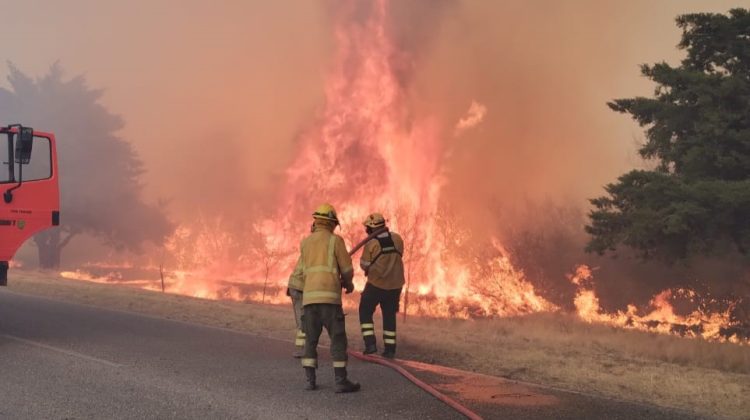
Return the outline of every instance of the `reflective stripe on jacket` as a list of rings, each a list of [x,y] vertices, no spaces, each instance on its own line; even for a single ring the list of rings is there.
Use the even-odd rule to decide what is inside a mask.
[[[302,264],[304,286],[303,291],[303,305],[321,303],[341,305],[341,283],[340,274],[352,271],[352,263],[343,239],[331,231],[327,225],[314,227],[314,232],[302,241],[300,260]]]

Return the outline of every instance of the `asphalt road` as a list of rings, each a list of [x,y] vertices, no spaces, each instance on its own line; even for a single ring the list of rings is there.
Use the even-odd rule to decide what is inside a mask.
[[[318,374],[320,390],[304,391],[304,373],[297,360],[291,358],[291,344],[224,330],[59,302],[12,293],[0,288],[0,418],[66,418],[170,418],[189,419],[229,418],[298,419],[365,418],[425,418],[448,419],[462,418],[390,369],[357,361],[351,361],[350,377],[363,383],[363,391],[353,394],[334,394],[333,389],[333,372],[328,356],[322,357]]]
[[[363,419],[453,419],[462,417],[388,368],[351,359],[350,378],[363,384],[362,392],[353,394],[334,394],[333,373],[326,350],[322,350],[321,367],[318,373],[319,391],[303,391],[304,375],[298,361],[291,358],[291,343],[214,328],[61,302],[19,294],[0,288],[0,419],[148,418],[211,419],[215,418],[312,419],[352,418]],[[559,402],[553,406],[527,407],[476,404],[472,407],[486,418],[684,418],[684,414],[648,407],[552,391]],[[442,379],[425,377],[436,383]]]

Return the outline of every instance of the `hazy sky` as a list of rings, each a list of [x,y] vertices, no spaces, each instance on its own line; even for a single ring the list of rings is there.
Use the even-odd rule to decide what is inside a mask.
[[[146,165],[147,196],[172,198],[177,213],[196,204],[212,206],[196,198],[196,187],[211,197],[221,197],[217,182],[243,197],[249,190],[272,191],[278,183],[276,175],[290,162],[295,135],[313,121],[323,99],[323,88],[334,48],[330,11],[336,5],[329,1],[106,1],[86,0],[64,1],[0,1],[4,17],[0,39],[1,56],[32,76],[41,75],[58,59],[69,77],[84,73],[91,87],[105,89],[104,105],[127,121],[121,135],[134,143]],[[609,99],[649,93],[653,87],[639,75],[638,65],[666,59],[674,63],[680,56],[675,48],[680,34],[673,21],[676,14],[698,11],[724,12],[735,6],[750,7],[750,1],[699,0],[575,1],[428,1],[394,5],[394,26],[405,51],[415,57],[407,85],[415,114],[435,116],[445,128],[445,139],[456,151],[447,168],[455,190],[473,189],[475,201],[491,197],[588,197],[629,167],[639,164],[634,151],[642,132],[627,117],[613,113],[604,105]],[[449,131],[474,100],[488,107],[485,121],[455,139]],[[3,86],[7,67],[0,67]],[[419,25],[411,25],[412,17],[419,16]]]

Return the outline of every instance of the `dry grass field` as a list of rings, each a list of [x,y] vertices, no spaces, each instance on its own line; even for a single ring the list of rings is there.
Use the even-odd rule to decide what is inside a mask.
[[[426,362],[569,390],[684,409],[703,415],[750,419],[750,346],[717,343],[586,324],[572,317],[558,314],[541,314],[511,319],[464,320],[432,319],[411,317],[399,326],[399,357]],[[54,273],[14,270],[8,285],[11,290],[73,302],[216,326],[278,338],[292,340],[294,326],[290,307],[208,300],[148,291],[125,286],[107,285],[62,279]],[[361,348],[357,316],[350,311],[348,326],[351,346],[356,349]]]

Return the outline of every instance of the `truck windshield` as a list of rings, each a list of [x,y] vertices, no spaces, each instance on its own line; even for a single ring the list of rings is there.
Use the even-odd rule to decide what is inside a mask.
[[[48,138],[35,136],[31,157],[29,164],[23,166],[23,182],[46,179],[52,177],[51,150],[50,140]],[[21,164],[17,162],[11,165],[11,158],[15,149],[15,135],[13,143],[9,142],[7,135],[0,135],[0,183],[14,183],[19,181]],[[14,170],[11,174],[11,166]]]

